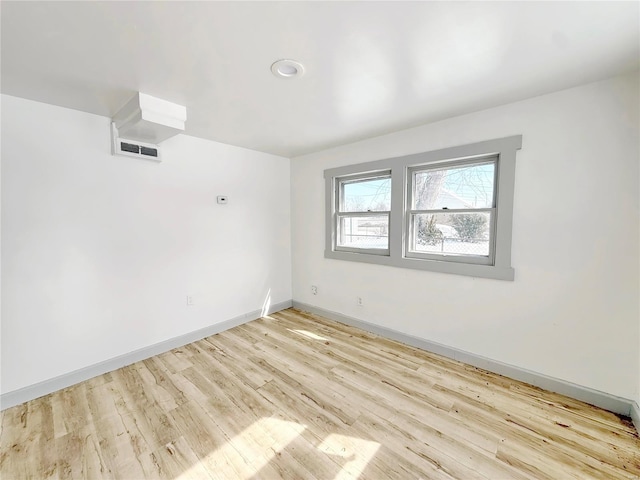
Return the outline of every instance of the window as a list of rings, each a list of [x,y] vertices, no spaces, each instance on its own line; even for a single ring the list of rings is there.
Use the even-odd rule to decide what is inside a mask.
[[[507,280],[514,280],[514,271],[511,265],[511,235],[516,151],[521,148],[522,136],[509,137],[435,151],[325,170],[326,192],[326,241],[325,258],[372,263],[408,268]]]
[[[375,254],[389,254],[389,228],[391,197],[391,179],[389,171],[376,174],[370,174],[339,178],[335,181],[336,189],[336,250]]]
[[[492,157],[481,161],[461,162],[447,162],[441,165],[413,167],[409,169],[407,190],[409,194],[406,226],[407,250],[407,257],[443,260],[460,262],[486,264],[493,264],[493,250],[495,207],[495,177],[497,157]]]

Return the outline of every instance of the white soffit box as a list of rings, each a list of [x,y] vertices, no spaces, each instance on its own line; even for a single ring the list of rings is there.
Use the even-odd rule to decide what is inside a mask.
[[[112,120],[120,138],[152,144],[157,144],[184,131],[186,118],[186,107],[142,93],[138,93],[115,114]]]

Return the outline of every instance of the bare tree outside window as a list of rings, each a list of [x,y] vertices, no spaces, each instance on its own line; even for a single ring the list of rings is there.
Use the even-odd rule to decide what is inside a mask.
[[[415,250],[432,253],[448,253],[478,255],[489,255],[489,231],[490,219],[487,213],[474,213],[473,210],[483,210],[492,209],[494,202],[494,176],[495,164],[491,163],[459,165],[421,170],[417,169],[413,172],[413,207],[414,245]]]

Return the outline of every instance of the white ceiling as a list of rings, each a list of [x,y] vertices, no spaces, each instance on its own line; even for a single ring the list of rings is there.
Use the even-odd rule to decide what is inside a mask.
[[[187,106],[188,116],[186,134],[289,157],[581,84],[640,68],[639,2],[216,2],[1,2],[1,88],[4,93],[111,117],[137,91]],[[303,78],[279,79],[271,74],[270,65],[280,58],[296,59],[307,68]]]

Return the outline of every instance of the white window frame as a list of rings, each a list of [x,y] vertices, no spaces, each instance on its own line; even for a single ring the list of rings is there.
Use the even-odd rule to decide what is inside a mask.
[[[522,136],[518,135],[428,152],[329,169],[324,171],[325,183],[325,245],[325,258],[361,262],[485,278],[513,281],[515,273],[511,263],[511,254],[516,151],[522,147]],[[410,176],[414,171],[458,162],[465,163],[478,163],[489,157],[496,157],[494,192],[494,212],[491,225],[492,241],[490,258],[479,262],[474,256],[464,255],[417,254],[408,250],[409,242]],[[349,251],[336,247],[337,215],[339,207],[336,203],[338,196],[336,183],[345,178],[391,171],[391,210],[389,214],[389,254],[379,254],[381,249],[371,252],[364,249]]]
[[[462,160],[457,160],[431,163],[426,165],[408,167],[407,182],[407,200],[405,212],[405,254],[407,258],[411,258],[489,265],[493,265],[495,256],[495,230],[496,202],[497,192],[496,185],[498,156],[492,155],[487,157]],[[415,192],[415,179],[416,173],[451,167],[459,167],[494,164],[494,175],[492,207],[484,208],[454,209],[441,209],[421,210],[412,208]],[[452,214],[461,213],[490,213],[489,236],[489,256],[477,255],[445,253],[431,253],[415,251],[411,247],[414,238],[413,233],[414,224],[412,217],[419,214],[436,214],[440,213]]]
[[[391,170],[372,172],[363,174],[351,175],[334,178],[334,202],[333,229],[334,239],[333,243],[335,251],[359,253],[374,255],[384,255],[388,256],[390,252],[389,247],[385,249],[350,247],[339,245],[338,238],[340,231],[340,221],[342,218],[355,217],[364,217],[368,216],[375,217],[387,216],[388,222],[388,232],[390,229],[390,223],[391,211],[342,211],[341,201],[344,195],[344,185],[349,183],[386,178],[391,179]]]

